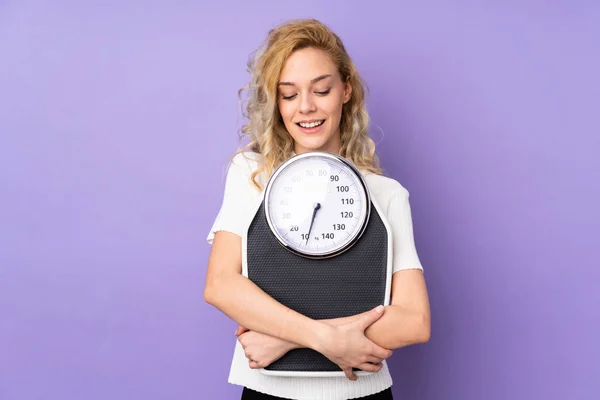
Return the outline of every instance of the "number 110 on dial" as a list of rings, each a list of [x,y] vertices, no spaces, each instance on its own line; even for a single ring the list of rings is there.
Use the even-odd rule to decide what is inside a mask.
[[[351,163],[339,156],[330,153],[312,152],[293,157],[277,169],[268,183],[265,194],[265,212],[270,228],[281,244],[299,255],[316,258],[333,256],[347,250],[363,234],[370,211],[370,199],[368,190],[360,173]]]

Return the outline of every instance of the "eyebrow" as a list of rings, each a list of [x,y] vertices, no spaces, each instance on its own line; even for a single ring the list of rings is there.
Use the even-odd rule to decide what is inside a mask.
[[[311,80],[312,85],[313,84],[320,81],[324,79],[333,76],[330,74],[323,74],[325,75],[321,75]],[[278,84],[279,85],[289,86],[293,86],[296,85],[292,82],[287,82],[283,81]]]

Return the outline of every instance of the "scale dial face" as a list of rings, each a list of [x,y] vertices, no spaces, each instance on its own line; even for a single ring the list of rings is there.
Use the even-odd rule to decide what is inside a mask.
[[[265,211],[268,223],[273,233],[282,245],[296,254],[311,258],[323,258],[335,256],[350,248],[360,237],[366,228],[370,211],[370,196],[366,185],[359,171],[348,161],[337,155],[321,152],[309,152],[294,157],[282,164],[274,173],[269,181],[265,193]]]

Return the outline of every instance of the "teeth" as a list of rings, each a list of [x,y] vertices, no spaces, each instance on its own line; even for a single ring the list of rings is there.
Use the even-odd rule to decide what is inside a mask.
[[[308,123],[304,123],[304,122],[299,123],[300,126],[304,128],[312,128],[320,125],[325,121],[323,120],[319,121],[317,121]]]

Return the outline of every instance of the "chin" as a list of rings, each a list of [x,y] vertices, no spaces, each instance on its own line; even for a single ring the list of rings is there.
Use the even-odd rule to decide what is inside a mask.
[[[298,133],[300,134],[296,134],[294,140],[296,144],[302,147],[307,149],[316,150],[326,146],[330,140],[328,136],[324,134],[317,134],[309,135],[302,133]]]
[[[303,149],[310,151],[320,151],[324,148],[327,147],[327,141],[322,139],[323,138],[313,138],[313,140],[306,140],[306,138],[302,138],[298,140],[295,141],[297,146]]]

